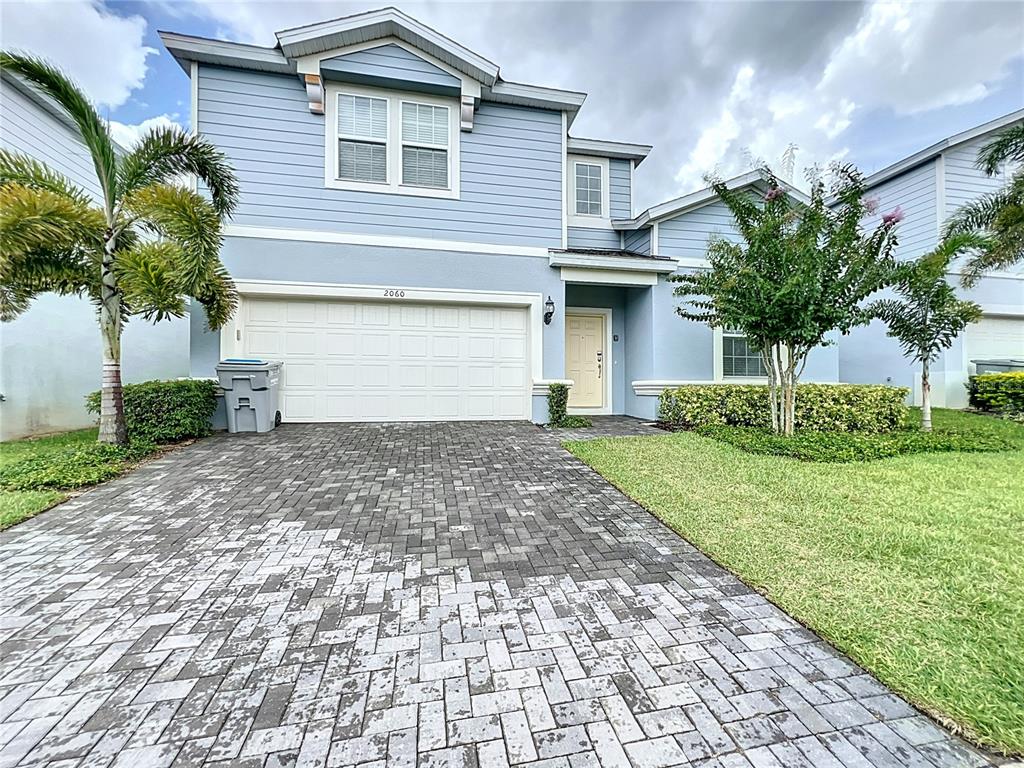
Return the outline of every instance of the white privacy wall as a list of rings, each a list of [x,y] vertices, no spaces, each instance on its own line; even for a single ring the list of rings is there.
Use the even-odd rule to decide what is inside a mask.
[[[0,441],[88,426],[94,422],[83,406],[85,394],[99,388],[101,364],[100,336],[94,309],[86,299],[48,294],[41,296],[29,310],[12,323],[0,323]],[[42,97],[32,96],[5,76],[0,82],[0,146],[32,156],[64,174],[93,194],[99,192],[91,161],[69,128],[40,102]],[[126,382],[188,375],[188,318],[153,325],[137,319],[130,322],[123,339],[123,375]]]

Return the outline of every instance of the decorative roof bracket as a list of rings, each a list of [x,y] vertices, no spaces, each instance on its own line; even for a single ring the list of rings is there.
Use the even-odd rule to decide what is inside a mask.
[[[309,111],[314,114],[320,115],[324,115],[324,89],[322,80],[319,75],[311,74],[304,74],[303,76],[308,100]]]

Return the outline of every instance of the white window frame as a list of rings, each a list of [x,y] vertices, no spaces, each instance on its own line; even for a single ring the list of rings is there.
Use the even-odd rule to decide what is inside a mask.
[[[724,341],[725,333],[723,327],[714,327],[713,347],[714,361],[714,380],[717,382],[740,383],[752,383],[763,384],[768,381],[768,376],[726,376],[724,373]],[[729,334],[742,336],[744,334]]]
[[[460,112],[458,99],[329,82],[325,85],[325,147],[324,182],[326,188],[423,197],[460,199]],[[388,130],[386,146],[387,160],[386,183],[339,179],[337,174],[339,147],[339,139],[346,138],[338,133],[338,101],[341,94],[383,99],[387,101]],[[401,106],[402,102],[447,107],[449,122],[448,163],[448,188],[441,188],[402,184],[402,166]],[[442,148],[438,145],[430,148]]]
[[[608,158],[574,155],[567,155],[567,174],[566,183],[568,191],[568,226],[590,228],[599,228],[603,229],[611,227],[610,205],[610,181],[609,168],[610,164]],[[602,211],[601,215],[580,214],[576,212],[576,166],[581,165],[599,166],[601,173],[601,205]]]
[[[340,91],[333,96],[335,107],[335,119],[334,123],[335,133],[334,143],[335,159],[333,166],[336,180],[346,184],[356,184],[376,189],[388,186],[391,178],[392,170],[390,143],[390,137],[391,105],[389,100],[364,94],[352,93]],[[352,96],[372,99],[377,98],[385,102],[385,121],[386,133],[384,139],[375,138],[344,133],[337,127],[337,115],[340,101],[342,96]],[[341,141],[378,145],[383,145],[385,149],[385,180],[382,182],[365,180],[341,179],[337,177],[339,145]]]

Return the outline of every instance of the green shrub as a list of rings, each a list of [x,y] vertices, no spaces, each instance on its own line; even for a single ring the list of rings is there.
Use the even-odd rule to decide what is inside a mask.
[[[967,385],[970,405],[975,408],[996,413],[1011,414],[1024,413],[1024,372],[1009,372],[1005,373],[994,373],[971,376]]]
[[[995,435],[942,431],[927,433],[916,430],[905,429],[882,433],[826,432],[801,431],[792,436],[778,435],[767,429],[759,428],[719,426],[697,427],[697,433],[725,442],[749,453],[783,456],[811,462],[839,463],[888,458],[906,454],[932,452],[989,452],[1015,449],[1014,444]]]
[[[804,384],[797,387],[795,411],[797,429],[826,432],[888,432],[904,426],[908,411],[904,403],[908,389],[877,385],[844,385]],[[763,428],[771,428],[768,385],[701,384],[683,386],[665,390],[660,397],[659,420],[678,429],[716,425]]]
[[[592,425],[591,420],[584,416],[571,416],[567,414],[567,406],[569,390],[567,385],[559,383],[549,384],[548,393],[548,422],[550,427],[565,428],[584,428]]]
[[[210,380],[187,380],[151,381],[124,386],[124,408],[129,438],[159,444],[171,443],[186,439],[207,436],[211,431],[212,418],[216,407],[217,382]],[[90,412],[98,414],[100,409],[100,392],[94,392],[87,396],[87,407]]]
[[[53,453],[33,455],[0,468],[0,489],[14,491],[41,490],[72,490],[80,487],[98,484],[114,477],[124,470],[128,464],[139,460],[154,452],[157,448],[153,443],[145,441],[136,441],[125,447],[96,443],[67,448]]]

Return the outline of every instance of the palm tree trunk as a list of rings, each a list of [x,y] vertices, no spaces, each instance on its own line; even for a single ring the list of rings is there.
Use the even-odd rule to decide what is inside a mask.
[[[927,432],[932,432],[931,404],[930,393],[929,366],[929,362],[926,358],[922,364],[922,431]]]
[[[112,270],[114,257],[115,241],[114,235],[110,234],[107,239],[101,270],[101,290],[100,323],[103,346],[102,355],[102,374],[99,442],[124,445],[128,442],[124,413],[120,365],[122,324],[121,311],[121,296]]]

